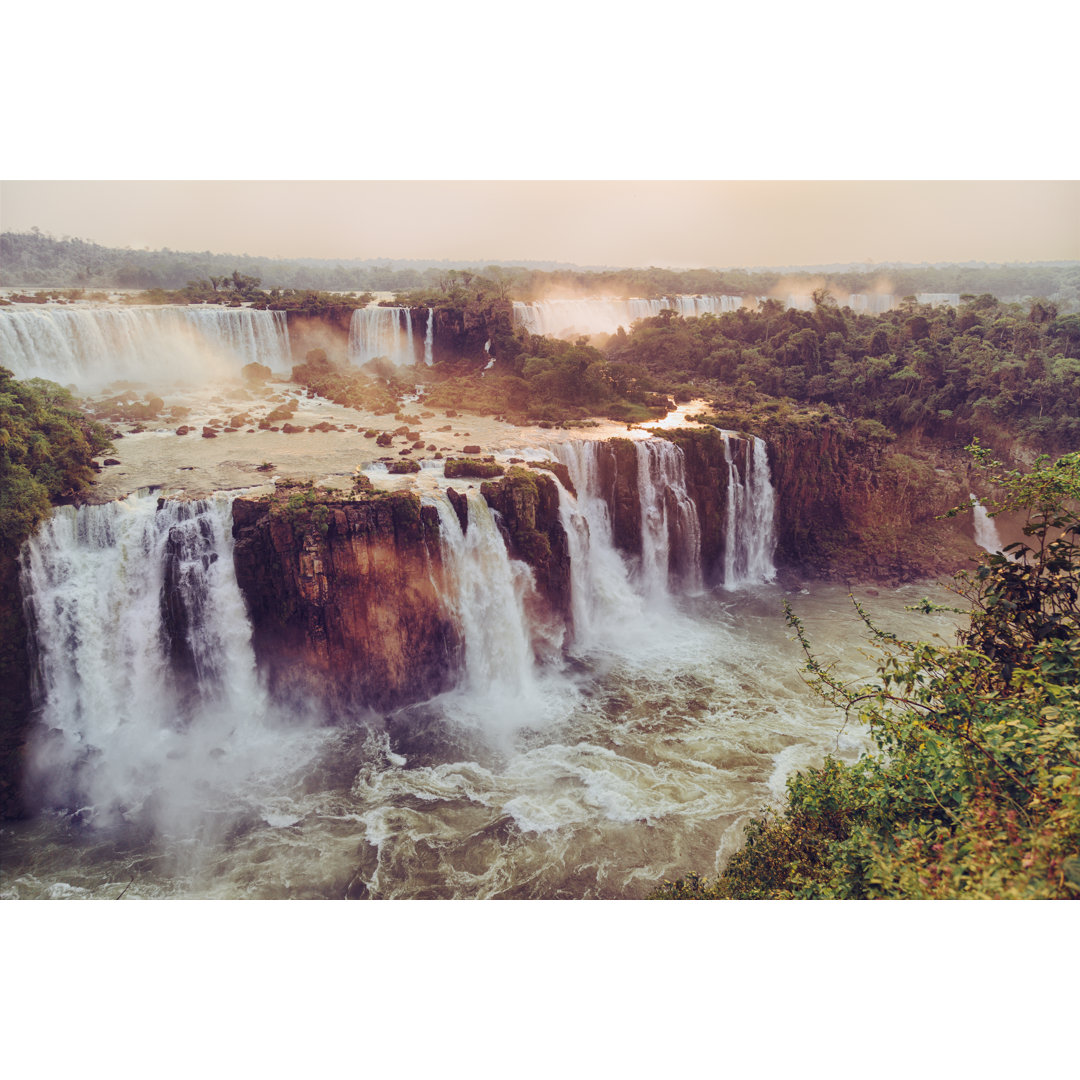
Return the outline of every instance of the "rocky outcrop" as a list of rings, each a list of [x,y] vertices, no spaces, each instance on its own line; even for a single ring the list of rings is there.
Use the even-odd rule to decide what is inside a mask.
[[[510,300],[496,298],[473,299],[456,306],[435,308],[435,329],[433,345],[433,359],[436,363],[453,362],[462,359],[485,360],[491,355],[499,355],[499,343],[513,334],[513,306]],[[413,308],[412,313],[413,325],[427,328],[428,308]],[[484,348],[491,341],[491,354]]]
[[[19,818],[25,813],[21,787],[26,739],[31,708],[30,663],[27,648],[27,633],[19,581],[19,567],[15,559],[0,550],[0,819]]]
[[[275,697],[298,705],[317,704],[335,716],[362,707],[383,709],[423,700],[452,686],[462,649],[459,633],[440,597],[442,569],[438,514],[411,492],[364,494],[352,499],[336,499],[330,493],[279,486],[276,495],[264,500],[237,499],[233,505],[236,574],[251,616],[255,654]]]
[[[523,560],[533,568],[538,592],[546,603],[545,621],[560,621],[571,629],[571,572],[569,542],[560,519],[558,488],[552,477],[514,465],[501,480],[482,483],[481,493],[488,505],[497,512],[505,532],[511,557]]]
[[[897,583],[950,574],[967,566],[977,553],[965,519],[938,520],[939,516],[966,500],[966,475],[962,464],[930,448],[906,447],[898,450],[885,428],[875,423],[809,411],[780,415],[724,415],[719,422],[765,440],[776,501],[776,565],[827,580]],[[721,433],[688,429],[659,433],[679,444],[686,458],[687,486],[697,505],[702,525],[703,566],[707,570],[723,552],[728,472]],[[749,442],[732,438],[730,450],[742,476]]]
[[[629,556],[640,557],[642,552],[640,499],[638,489],[638,465],[636,449],[632,440],[621,438],[612,438],[604,442],[604,450],[599,459],[601,489],[611,515],[613,540],[616,547]]]

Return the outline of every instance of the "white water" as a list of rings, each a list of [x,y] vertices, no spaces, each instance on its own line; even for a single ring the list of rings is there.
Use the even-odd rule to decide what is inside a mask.
[[[629,329],[636,320],[656,316],[664,309],[672,309],[687,317],[736,310],[742,306],[741,296],[677,296],[673,298],[645,299],[640,298],[622,299],[595,298],[573,299],[559,299],[531,302],[514,301],[514,322],[531,333],[566,338],[577,335],[612,334],[619,328]]]
[[[142,494],[101,506],[59,508],[22,550],[22,585],[36,648],[35,698],[41,705],[32,751],[32,774],[48,804],[83,808],[82,816],[98,825],[132,823],[189,836],[203,828],[208,814],[233,800],[268,767],[279,765],[290,742],[267,723],[269,706],[255,667],[250,627],[233,569],[229,498],[189,503],[167,500],[159,511],[155,494]],[[175,570],[177,604],[188,624],[176,647],[188,657],[189,670],[171,659],[172,645],[163,617],[164,588],[170,556]]]
[[[164,385],[187,381],[200,382],[237,375],[244,364],[258,361],[278,371],[288,370],[291,360],[285,312],[196,306],[148,308],[56,308],[44,305],[32,310],[0,309],[0,361],[19,378],[41,377],[83,388],[99,387],[121,378]]]
[[[701,558],[701,531],[696,507],[686,490],[683,454],[680,448],[664,439],[650,439],[635,443],[638,468],[638,489],[641,506],[642,563],[641,574],[645,593],[655,601],[667,596],[673,580],[672,560],[673,554],[680,565],[683,587],[700,590],[702,583]]]
[[[571,557],[571,590],[575,649],[586,650],[609,646],[621,635],[645,625],[643,597],[632,586],[629,566],[614,545],[610,512],[602,491],[599,458],[601,443],[574,441],[560,445],[556,450],[559,460],[567,466],[577,496],[571,496],[560,483],[560,518],[568,537]]]
[[[468,529],[464,532],[446,493],[438,490],[424,494],[424,499],[438,508],[443,556],[443,601],[454,616],[465,642],[464,672],[448,710],[455,720],[480,729],[500,741],[522,726],[543,724],[547,707],[541,685],[536,654],[557,656],[561,642],[546,638],[546,628],[533,624],[527,609],[537,597],[533,571],[526,563],[510,558],[494,513],[477,490],[467,490]]]
[[[732,452],[731,434],[723,432],[729,475],[724,563],[724,588],[728,590],[771,582],[775,579],[776,571],[773,561],[776,541],[774,521],[775,513],[775,494],[771,482],[765,440],[751,437],[745,458],[744,475],[740,475],[737,462]]]
[[[1002,542],[996,524],[983,505],[973,493],[968,493],[973,505],[974,537],[976,544],[984,550],[992,554],[1000,553],[1002,549]]]
[[[377,358],[385,358],[395,366],[412,365],[416,363],[411,308],[372,306],[355,310],[351,318],[348,355],[351,364],[358,366]]]
[[[429,308],[424,344],[424,364],[432,367],[433,361],[434,326],[435,324],[435,309]]]
[[[459,686],[431,701],[397,711],[384,726],[374,717],[318,733],[270,715],[251,661],[248,627],[231,570],[227,502],[162,507],[146,495],[103,507],[59,511],[28,549],[26,583],[43,662],[43,723],[34,745],[36,779],[66,811],[2,829],[2,896],[78,897],[142,896],[289,897],[642,897],[664,879],[691,869],[713,874],[736,844],[745,818],[782,794],[785,775],[832,752],[851,760],[865,737],[807,694],[798,674],[799,660],[772,590],[684,595],[685,582],[671,576],[665,596],[641,566],[616,551],[601,487],[597,444],[576,441],[559,447],[578,494],[560,493],[560,513],[570,541],[575,636],[564,658],[531,607],[536,591],[530,568],[508,557],[495,516],[475,489],[467,490],[469,526],[465,533],[442,490],[423,491],[440,515],[444,594],[459,620],[464,646]],[[171,531],[181,593],[192,619],[188,636],[200,678],[188,683],[169,656],[160,608]],[[794,598],[823,652],[850,661],[851,652],[830,625],[858,626],[841,588]],[[895,615],[917,596],[909,590],[888,601]],[[671,464],[679,458],[662,449],[650,462]],[[669,527],[678,503],[667,498]]]

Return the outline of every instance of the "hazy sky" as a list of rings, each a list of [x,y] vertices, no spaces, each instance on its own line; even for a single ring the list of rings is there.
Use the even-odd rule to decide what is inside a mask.
[[[790,265],[866,261],[1018,261],[1080,259],[1080,181],[990,181],[739,182],[469,181],[303,181],[11,181],[0,184],[0,226],[20,232],[35,226],[56,236],[76,236],[108,245],[285,257],[552,260],[583,264],[686,267]]]

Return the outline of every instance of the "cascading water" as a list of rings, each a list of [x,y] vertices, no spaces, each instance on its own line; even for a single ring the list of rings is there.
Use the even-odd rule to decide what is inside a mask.
[[[974,535],[975,543],[984,550],[992,554],[1000,553],[1002,549],[1002,542],[996,525],[984,506],[973,493],[969,493],[969,497],[972,501],[973,505]]]
[[[643,626],[643,599],[632,586],[627,565],[615,547],[610,512],[602,490],[599,456],[601,443],[574,440],[554,448],[558,459],[567,466],[577,496],[572,496],[559,484],[561,522],[567,534],[571,557],[571,595],[576,649],[592,648],[629,627]]]
[[[542,721],[546,705],[538,681],[537,652],[557,652],[558,644],[544,639],[546,628],[533,625],[528,614],[529,603],[536,593],[533,572],[525,562],[510,558],[494,513],[478,491],[466,491],[468,517],[465,531],[445,492],[437,490],[423,497],[438,508],[443,558],[442,598],[457,620],[464,643],[464,668],[462,682],[453,694],[457,707],[449,710],[452,715],[495,736],[508,735],[521,726]]]
[[[770,479],[767,450],[763,439],[752,438],[745,454],[744,476],[740,476],[729,433],[722,431],[729,473],[726,532],[724,556],[724,588],[728,590],[771,582],[776,574],[773,558],[776,541],[774,522],[775,494]]]
[[[433,362],[433,350],[435,318],[435,310],[429,307],[428,312],[427,324],[424,343],[424,362],[426,366],[432,366]]]
[[[355,310],[351,318],[348,355],[351,364],[359,366],[377,358],[385,358],[396,366],[411,365],[416,363],[411,308],[374,306]]]
[[[22,586],[35,645],[35,697],[38,715],[29,769],[48,805],[83,808],[83,816],[104,825],[132,822],[156,827],[166,833],[189,834],[202,828],[206,814],[222,807],[272,761],[280,760],[282,737],[267,726],[267,702],[255,666],[250,626],[233,571],[229,498],[197,502],[159,501],[154,494],[139,494],[109,505],[59,508],[24,547],[22,557]]]
[[[571,337],[578,334],[612,334],[620,328],[629,329],[636,320],[657,316],[662,310],[672,309],[687,317],[737,310],[743,304],[740,296],[682,296],[654,299],[633,298],[626,300],[598,298],[574,299],[559,299],[531,302],[514,301],[514,323],[534,334],[558,337]]]
[[[680,448],[662,438],[637,442],[638,486],[642,518],[642,558],[641,575],[645,594],[655,600],[668,597],[670,580],[677,575],[687,589],[700,589],[702,584],[701,563],[701,531],[696,507],[686,490],[683,454]]]
[[[277,370],[287,369],[291,362],[285,312],[196,306],[157,308],[43,308],[32,310],[0,310],[0,357],[19,379],[40,377],[84,387],[100,385],[119,379],[160,382],[199,381],[238,374],[242,365],[256,361]]]

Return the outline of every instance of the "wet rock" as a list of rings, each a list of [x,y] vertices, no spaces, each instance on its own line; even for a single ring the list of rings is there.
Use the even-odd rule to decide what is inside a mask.
[[[282,432],[286,434],[302,433],[307,429],[303,426],[286,423],[282,426]]]
[[[216,438],[218,434],[212,427],[204,426],[201,433],[203,438]]]
[[[233,504],[234,559],[238,581],[251,615],[255,653],[275,697],[306,707],[323,706],[333,715],[344,715],[356,707],[390,708],[428,698],[452,686],[461,660],[462,644],[456,623],[444,605],[439,516],[435,507],[423,507],[414,491],[356,493],[339,502],[323,491],[314,504],[294,509],[289,504],[292,489],[284,485],[269,501],[239,498]]]
[[[464,446],[462,452],[466,455],[476,455],[481,453],[481,449],[480,445],[470,444]]]
[[[121,461],[117,459],[113,458],[106,458],[103,462],[103,466],[111,466],[120,465]]]

